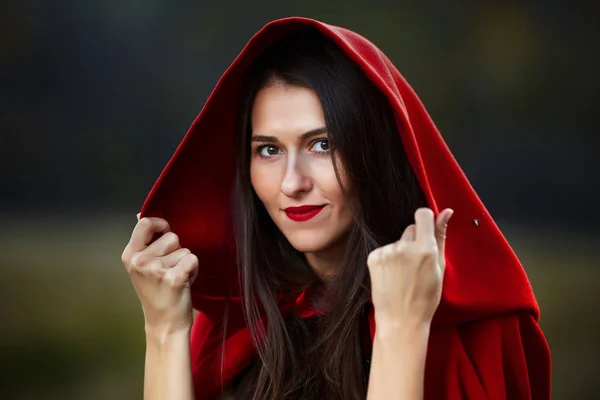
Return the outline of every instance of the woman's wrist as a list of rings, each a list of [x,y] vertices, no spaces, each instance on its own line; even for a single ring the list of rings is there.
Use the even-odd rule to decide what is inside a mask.
[[[431,325],[429,321],[407,318],[402,319],[398,318],[377,318],[376,315],[375,320],[376,330],[375,335],[375,339],[379,338],[385,340],[389,338],[428,338]]]
[[[419,319],[403,318],[385,318],[376,315],[375,320],[376,326],[373,344],[373,353],[367,399],[372,400],[415,399],[423,397],[424,374],[426,356],[430,330],[430,323]]]
[[[167,327],[146,326],[146,362],[145,385],[145,399],[174,399],[191,400],[194,396],[190,349],[190,337],[191,329],[184,326],[175,328],[171,326]]]
[[[146,338],[147,342],[159,347],[163,347],[174,341],[177,341],[182,339],[189,340],[191,330],[191,326],[183,325],[185,326],[150,326],[146,325],[145,328]]]

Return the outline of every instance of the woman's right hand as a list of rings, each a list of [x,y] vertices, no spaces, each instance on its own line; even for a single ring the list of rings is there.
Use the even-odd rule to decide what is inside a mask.
[[[399,240],[374,250],[369,254],[367,262],[371,280],[371,288],[376,320],[394,325],[429,326],[441,299],[443,278],[445,267],[445,256],[444,252],[448,222],[454,210],[446,209],[436,217],[430,208],[420,208],[415,213],[415,223],[408,226]]]
[[[172,232],[166,220],[159,218],[142,218],[138,222],[133,231],[131,238],[122,255],[122,261],[128,272],[141,303],[145,317],[146,331],[150,331],[161,336],[190,329],[193,320],[190,288],[197,274],[198,264],[198,258],[185,248],[181,248],[178,236]],[[159,235],[158,239],[152,241],[154,237]]]

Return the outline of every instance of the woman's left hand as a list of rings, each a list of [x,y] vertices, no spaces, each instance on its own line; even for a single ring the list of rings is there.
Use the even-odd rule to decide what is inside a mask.
[[[415,213],[415,223],[408,226],[398,241],[376,249],[369,254],[367,262],[371,279],[371,288],[376,320],[378,325],[389,324],[396,326],[409,324],[419,326],[429,326],[441,299],[443,277],[445,268],[444,252],[447,224],[453,213],[452,209],[445,209],[436,218],[430,208],[420,208]]]

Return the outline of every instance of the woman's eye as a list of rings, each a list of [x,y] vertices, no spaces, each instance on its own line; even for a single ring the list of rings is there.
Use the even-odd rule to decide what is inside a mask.
[[[321,139],[314,142],[313,146],[312,146],[315,151],[319,153],[324,153],[329,151],[330,149],[329,143],[328,139]]]
[[[279,150],[276,146],[266,145],[259,148],[259,154],[264,157],[270,157],[275,156],[279,154]]]

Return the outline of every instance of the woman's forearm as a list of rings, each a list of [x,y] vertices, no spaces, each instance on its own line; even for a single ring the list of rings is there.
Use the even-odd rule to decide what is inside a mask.
[[[378,323],[376,327],[370,373],[367,400],[419,400],[423,399],[425,365],[429,335],[429,325],[423,324]]]
[[[190,345],[190,330],[165,334],[146,329],[146,357],[144,387],[144,400],[164,400],[171,399],[194,400],[194,393],[191,368]]]

